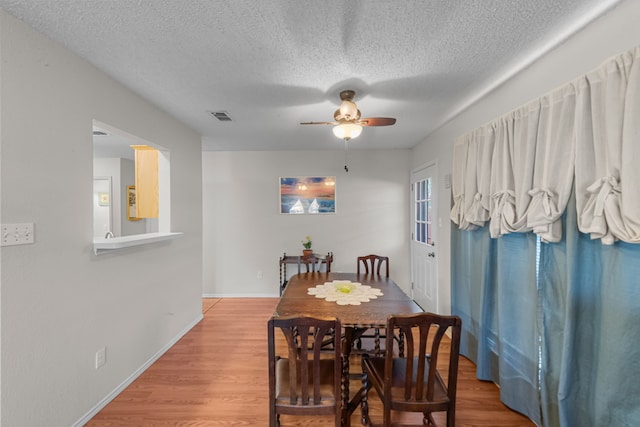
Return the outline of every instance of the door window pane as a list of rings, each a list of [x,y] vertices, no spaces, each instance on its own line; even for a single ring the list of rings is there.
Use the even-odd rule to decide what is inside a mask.
[[[432,222],[431,177],[417,182],[415,184],[415,197],[414,201],[415,205],[415,229],[414,240],[421,243],[430,244],[432,243]]]

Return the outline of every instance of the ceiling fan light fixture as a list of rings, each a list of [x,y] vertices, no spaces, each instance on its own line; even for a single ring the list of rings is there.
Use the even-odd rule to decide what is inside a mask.
[[[333,132],[336,137],[340,139],[349,140],[357,137],[361,134],[362,130],[362,126],[354,123],[343,123],[333,127]]]

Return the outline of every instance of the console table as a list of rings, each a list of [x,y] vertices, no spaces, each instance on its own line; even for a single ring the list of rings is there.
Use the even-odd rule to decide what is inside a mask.
[[[287,273],[287,266],[292,264],[297,265],[297,272],[299,275],[302,271],[302,266],[304,265],[307,272],[320,272],[324,264],[326,273],[331,272],[331,264],[333,261],[333,252],[328,252],[326,255],[313,253],[307,256],[301,255],[287,255],[285,252],[279,260],[280,274],[279,292],[281,296],[288,282]]]

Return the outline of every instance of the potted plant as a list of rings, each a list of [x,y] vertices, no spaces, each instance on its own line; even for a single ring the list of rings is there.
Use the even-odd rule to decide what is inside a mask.
[[[304,246],[303,252],[303,256],[307,257],[308,256],[312,255],[313,252],[311,248],[312,247],[312,243],[311,236],[307,235],[303,241],[302,242],[303,248]]]

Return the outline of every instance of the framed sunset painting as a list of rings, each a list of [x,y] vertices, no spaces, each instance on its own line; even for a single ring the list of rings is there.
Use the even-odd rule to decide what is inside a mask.
[[[279,177],[279,201],[281,214],[333,214],[336,212],[335,199],[336,181],[334,176],[324,176],[320,177],[308,176],[301,177]]]

